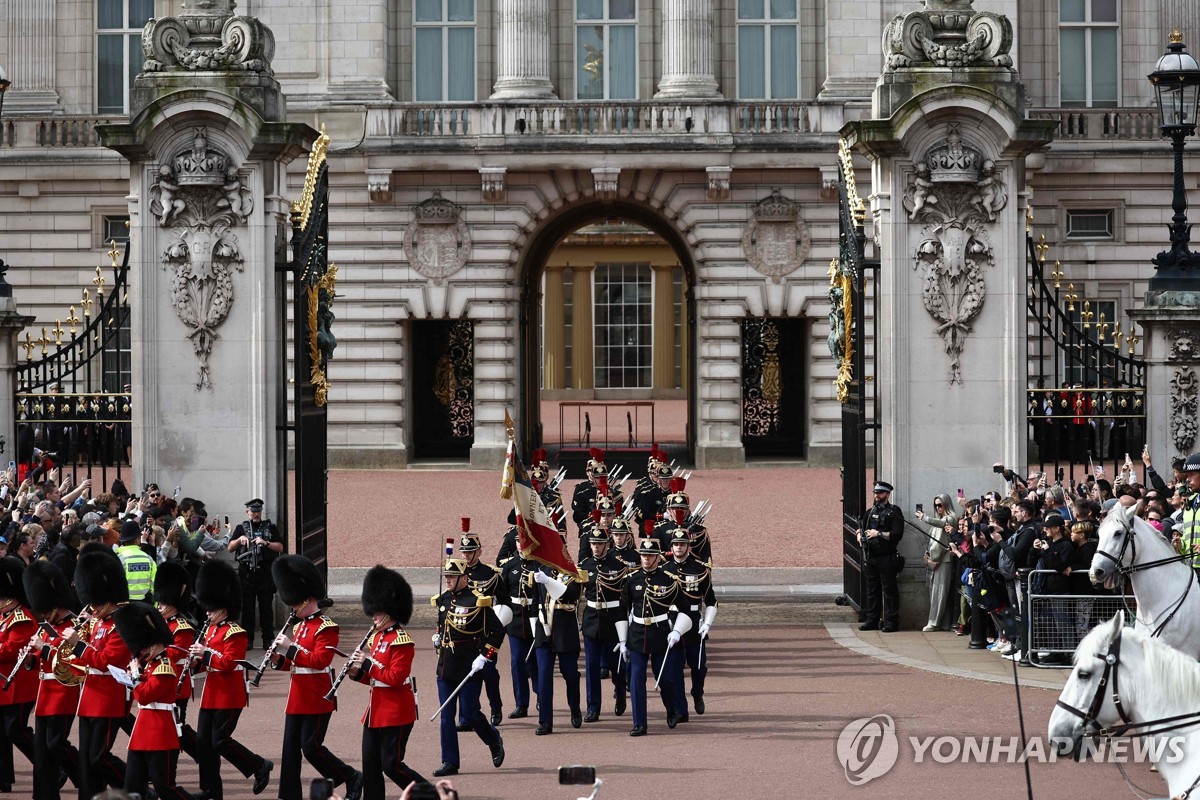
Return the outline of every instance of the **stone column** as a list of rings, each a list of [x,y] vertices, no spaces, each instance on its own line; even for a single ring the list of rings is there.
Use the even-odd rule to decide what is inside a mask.
[[[590,390],[594,388],[594,358],[592,276],[594,267],[589,265],[573,267],[572,334],[572,388]]]
[[[542,337],[543,359],[543,368],[542,387],[547,390],[559,390],[565,388],[565,351],[564,334],[565,330],[563,298],[563,274],[561,268],[548,267],[545,272],[545,289],[543,299],[543,332]]]
[[[662,76],[656,98],[707,98],[721,96],[714,75],[713,17],[712,0],[663,0]]]
[[[276,250],[289,240],[289,217],[287,163],[304,155],[318,134],[308,126],[287,122],[284,98],[269,66],[273,45],[271,32],[253,17],[231,17],[230,3],[195,3],[176,18],[157,18],[145,34],[160,69],[136,77],[128,123],[98,127],[102,143],[130,160],[130,243],[140,262],[155,267],[137,270],[131,283],[133,378],[132,440],[135,485],[153,479],[164,485],[182,485],[189,497],[224,498],[265,497],[273,513],[283,513],[277,427],[281,382],[280,335],[284,321],[276,287]],[[222,71],[195,71],[185,66],[214,48],[225,47],[239,54],[239,62]]]
[[[22,330],[34,322],[34,317],[21,314],[18,310],[12,296],[12,287],[5,280],[4,273],[7,268],[0,259],[0,398],[5,398],[4,402],[11,403],[15,393],[16,383],[16,368],[18,364],[17,339]],[[0,437],[3,441],[2,461],[6,462],[17,458],[17,445],[15,421],[12,413],[0,414]]]
[[[654,300],[652,326],[653,345],[652,350],[652,390],[669,390],[674,388],[674,369],[675,365],[673,311],[673,265],[652,265],[654,278],[653,293]]]
[[[8,113],[25,114],[63,111],[56,88],[56,7],[55,0],[16,0],[6,4],[5,29],[7,44],[7,56],[4,66],[13,85],[6,94],[4,111]]]
[[[497,22],[497,76],[491,99],[556,99],[555,91],[549,77],[550,51],[550,13],[549,0],[497,0],[496,10]]]

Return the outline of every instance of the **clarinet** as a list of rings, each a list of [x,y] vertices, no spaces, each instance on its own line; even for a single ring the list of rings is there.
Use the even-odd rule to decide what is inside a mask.
[[[250,685],[256,687],[258,686],[270,660],[275,654],[277,649],[277,645],[274,640],[265,653],[262,661],[257,668],[254,677],[249,681]],[[295,612],[291,610],[286,620],[279,633],[281,634],[298,619]]]
[[[177,693],[182,686],[185,680],[194,674],[195,669],[201,657],[189,657],[186,666],[181,672],[177,684]],[[197,642],[203,645],[205,635],[211,624],[211,619],[206,617],[204,624],[201,627],[196,639]]]
[[[19,653],[13,668],[5,678],[3,684],[3,690],[7,691],[21,669],[24,667],[25,663],[32,653],[32,644],[26,644]]]
[[[351,658],[347,658],[341,669],[333,682],[331,688],[323,698],[327,701],[332,701],[336,696],[339,687],[347,675],[352,663]],[[370,638],[377,632],[373,625],[353,653],[356,653],[363,650],[366,646]]]

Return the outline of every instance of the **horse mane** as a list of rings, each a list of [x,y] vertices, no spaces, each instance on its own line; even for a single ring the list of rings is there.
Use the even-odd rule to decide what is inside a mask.
[[[1141,707],[1143,718],[1147,715],[1145,704],[1152,701],[1163,704],[1164,708],[1176,710],[1167,713],[1193,710],[1200,702],[1200,663],[1195,658],[1172,647],[1153,637],[1146,630],[1125,626],[1122,635],[1125,640],[1136,642],[1141,648],[1147,673],[1142,681],[1133,680],[1124,675],[1119,684],[1121,695],[1128,698],[1133,704]],[[1097,657],[1102,660],[1107,652],[1112,630],[1112,623],[1104,623],[1095,627],[1082,641],[1075,653],[1075,664],[1079,664],[1081,658]]]

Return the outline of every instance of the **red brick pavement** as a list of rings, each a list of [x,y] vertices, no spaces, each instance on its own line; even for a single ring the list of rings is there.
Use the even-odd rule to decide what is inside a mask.
[[[599,798],[687,797],[692,798],[795,797],[828,798],[912,797],[984,800],[1025,797],[1021,765],[914,764],[907,737],[945,734],[1015,736],[1018,732],[1012,688],[941,676],[884,663],[843,650],[818,626],[743,626],[722,630],[712,645],[707,714],[669,731],[659,704],[651,700],[650,737],[629,739],[630,717],[614,718],[607,700],[601,722],[574,731],[569,725],[561,684],[556,687],[556,728],[552,737],[534,737],[535,718],[502,724],[508,760],[500,770],[492,769],[486,748],[471,734],[462,734],[462,774],[454,780],[463,800],[487,798],[541,798],[569,800],[588,793],[581,787],[557,786],[554,770],[565,764],[593,764],[605,782]],[[890,773],[860,788],[848,785],[834,754],[837,736],[848,721],[879,713],[892,714],[901,738],[900,760]],[[1036,798],[1128,797],[1114,765],[1063,763],[1032,766]],[[239,740],[278,762],[286,678],[271,672],[264,679],[238,729]],[[423,718],[413,730],[407,761],[427,776],[439,763],[437,727],[426,719],[436,710],[432,652],[426,630],[412,630],[419,644],[416,666]],[[360,717],[366,697],[365,687],[346,684],[341,695],[342,708],[334,716],[327,741],[333,751],[351,763],[359,763]],[[1043,733],[1056,695],[1048,690],[1028,689],[1023,692],[1029,733]],[[224,769],[227,800],[251,800],[249,785],[227,764]],[[30,796],[29,766],[17,755],[18,782],[11,797]],[[196,769],[184,756],[180,764],[181,785],[195,788]],[[1130,772],[1137,783],[1161,788],[1162,782],[1139,766]],[[511,696],[506,667],[501,673],[505,698]],[[360,634],[347,630],[342,640],[356,642]],[[262,797],[274,797],[275,783]]]
[[[437,565],[444,538],[459,533],[461,516],[472,517],[472,529],[483,535],[485,557],[493,555],[498,548],[511,502],[499,499],[500,471],[426,470],[393,471],[333,471],[329,473],[329,560],[333,567],[367,567],[381,562],[396,568]],[[695,471],[687,486],[692,503],[708,498],[715,505],[707,520],[717,563],[722,566],[839,567],[841,563],[840,517],[841,509],[839,476],[836,469],[798,468]],[[564,496],[569,504],[572,485],[564,485]]]

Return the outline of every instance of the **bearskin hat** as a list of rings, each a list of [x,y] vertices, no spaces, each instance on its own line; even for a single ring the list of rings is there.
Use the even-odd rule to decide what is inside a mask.
[[[58,566],[48,561],[36,560],[26,568],[23,577],[24,590],[31,609],[38,614],[48,614],[59,608],[70,608],[73,604],[74,593],[66,576]]]
[[[120,561],[111,550],[93,550],[80,553],[75,573],[75,583],[79,598],[83,603],[96,606],[111,603],[121,603],[129,601],[128,583]]]
[[[367,572],[363,583],[362,596],[363,611],[368,617],[379,612],[385,613],[399,624],[408,624],[413,608],[413,596],[411,587],[400,573],[377,564]]]
[[[23,574],[25,570],[25,564],[14,556],[0,558],[0,598],[16,599],[21,606],[28,606],[23,580]]]
[[[322,599],[326,597],[326,583],[319,569],[311,560],[299,555],[283,555],[275,559],[271,567],[273,579],[277,587],[279,596],[285,605],[293,606],[302,603],[309,598]]]
[[[157,567],[154,583],[153,592],[154,601],[159,604],[174,607],[178,609],[184,606],[191,592],[190,582],[191,578],[187,571],[182,565],[172,562],[164,562]]]
[[[131,652],[136,655],[142,650],[154,644],[168,645],[172,643],[173,636],[165,620],[157,609],[145,602],[132,602],[121,606],[114,612],[113,619],[118,633]]]
[[[196,599],[201,608],[206,611],[225,609],[231,617],[236,617],[240,614],[242,602],[242,589],[239,577],[233,567],[226,563],[210,560],[201,567],[197,576]]]

